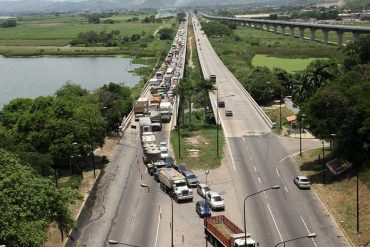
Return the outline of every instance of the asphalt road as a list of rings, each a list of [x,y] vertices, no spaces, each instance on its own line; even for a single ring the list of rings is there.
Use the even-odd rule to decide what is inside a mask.
[[[66,246],[70,247],[75,246],[84,246],[95,247],[109,246],[108,241],[113,240],[129,246],[151,247],[156,246],[164,246],[156,243],[160,240],[160,228],[167,233],[170,225],[170,217],[162,217],[163,205],[168,206],[170,201],[166,195],[141,187],[140,184],[144,183],[154,188],[159,188],[158,184],[148,173],[142,159],[143,155],[139,134],[139,123],[132,118],[131,125],[136,125],[136,129],[130,128],[125,131],[114,152],[115,156],[110,158],[110,163],[101,171],[102,173],[100,180],[96,182],[95,187],[80,216],[76,227],[73,231]],[[162,124],[162,131],[155,133],[157,142],[165,141],[169,143],[170,133],[172,123]],[[180,71],[185,61],[181,61],[186,55],[181,53],[186,49],[184,47],[180,52],[179,65]],[[145,97],[149,97],[150,92],[146,91]],[[165,237],[163,241],[167,241]]]
[[[316,233],[318,238],[312,239],[306,238],[292,242],[288,246],[349,246],[341,231],[319,199],[313,190],[300,190],[292,183],[293,177],[299,174],[289,156],[299,150],[298,140],[282,138],[275,135],[245,94],[241,90],[236,80],[217,56],[206,36],[201,30],[195,17],[193,20],[200,63],[203,68],[203,73],[206,77],[212,74],[216,75],[217,79],[218,97],[225,97],[226,109],[232,109],[234,117],[226,117],[223,108],[218,109],[219,118],[225,133],[227,147],[225,154],[229,161],[223,165],[227,165],[232,179],[237,192],[237,202],[242,205],[245,196],[275,185],[281,185],[280,190],[270,190],[247,199],[246,208],[246,218],[247,232],[251,233],[253,238],[260,243],[260,246],[273,246],[278,242],[306,235],[310,233]],[[319,141],[304,141],[304,148],[308,149],[319,146]],[[214,106],[217,98],[217,92],[210,96]],[[238,223],[242,226],[243,220],[241,216]]]
[[[279,183],[282,189],[262,193],[247,200],[247,230],[261,246],[273,246],[280,241],[304,235],[310,232],[315,232],[319,235],[315,240],[303,239],[285,246],[349,246],[338,228],[313,191],[308,190],[304,191],[299,190],[292,184],[292,178],[298,173],[290,159],[290,155],[298,151],[298,140],[278,137],[273,134],[267,124],[235,82],[232,76],[218,58],[204,35],[199,33],[199,26],[196,26],[196,36],[201,46],[201,51],[197,42],[202,66],[211,74],[216,74],[218,79],[219,96],[226,102],[226,109],[233,109],[234,117],[226,117],[223,109],[219,109],[220,118],[226,137],[223,165],[219,168],[210,172],[208,179],[211,188],[218,192],[225,198],[226,208],[225,212],[213,212],[213,214],[225,214],[239,226],[243,226],[243,200],[246,195]],[[144,247],[170,246],[171,226],[174,228],[174,246],[202,246],[206,244],[203,232],[202,220],[194,212],[195,203],[174,203],[174,222],[171,224],[171,201],[167,195],[140,187],[141,182],[158,189],[159,185],[146,171],[142,159],[142,150],[137,129],[128,129],[116,148],[115,155],[103,171],[103,175],[98,183],[80,218],[77,226],[67,246],[108,246],[107,241],[111,239],[127,244]],[[157,132],[157,141],[169,139],[171,124],[164,124],[162,132]],[[316,140],[304,141],[304,149],[308,149],[321,145]],[[204,171],[195,171],[202,183],[206,181]],[[194,190],[194,201],[201,199]],[[211,98],[214,104],[217,92]]]

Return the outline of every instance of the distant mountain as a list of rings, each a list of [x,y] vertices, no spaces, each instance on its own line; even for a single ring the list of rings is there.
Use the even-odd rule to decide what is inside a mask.
[[[84,0],[9,0],[0,0],[0,14],[11,14],[35,12],[62,12],[85,11],[113,10],[117,9],[134,8],[158,8],[181,7],[212,6],[221,6],[239,4],[245,4],[254,2],[257,3],[261,3],[286,4],[293,1],[295,3],[308,1],[306,0]]]

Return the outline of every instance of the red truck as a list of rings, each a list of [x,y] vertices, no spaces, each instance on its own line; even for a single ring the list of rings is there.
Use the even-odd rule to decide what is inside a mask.
[[[215,246],[232,247],[255,247],[260,245],[254,241],[250,236],[250,234],[245,235],[248,237],[246,239],[247,244],[245,244],[245,236],[244,232],[224,215],[216,215],[218,216],[206,217],[204,219],[204,224],[205,234],[207,239],[211,244]]]

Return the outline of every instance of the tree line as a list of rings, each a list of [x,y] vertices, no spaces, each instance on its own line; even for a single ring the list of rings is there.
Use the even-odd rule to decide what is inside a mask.
[[[282,69],[275,68],[272,70],[266,67],[254,67],[251,72],[241,83],[260,105],[268,105],[274,100],[289,95],[293,95],[293,102],[299,106],[301,110],[298,117],[299,121],[317,137],[330,141],[334,136],[338,144],[336,151],[339,157],[357,163],[365,164],[369,167],[370,121],[370,50],[370,36],[361,36],[359,40],[346,46],[343,50],[345,58],[342,64],[338,64],[335,60],[321,59],[311,62],[305,70],[299,73],[291,74]]]
[[[104,31],[98,32],[93,31],[83,32],[79,33],[77,37],[70,42],[71,45],[99,46],[109,47],[113,47],[120,46],[130,43],[137,43],[138,41],[142,41],[142,45],[154,39],[154,35],[146,35],[145,31],[140,32],[142,33],[133,34],[130,36],[125,36],[121,35],[119,30],[113,30],[109,32]],[[174,30],[171,28],[163,28],[158,31],[160,41],[161,40],[172,40],[174,35]]]
[[[6,104],[0,112],[0,187],[0,223],[0,243],[9,246],[39,246],[47,240],[47,229],[50,223],[55,223],[61,231],[68,232],[74,223],[67,206],[80,197],[78,192],[65,188],[57,189],[53,181],[53,172],[52,168],[77,174],[82,171],[75,168],[70,170],[70,156],[79,157],[79,162],[90,163],[90,150],[103,146],[105,136],[118,131],[123,117],[131,111],[133,103],[132,93],[130,88],[113,83],[106,84],[92,93],[73,83],[67,83],[52,96],[43,96],[35,99],[17,98]]]
[[[0,23],[0,27],[2,28],[6,28],[15,27],[17,26],[17,22],[16,19],[9,19],[5,20]]]

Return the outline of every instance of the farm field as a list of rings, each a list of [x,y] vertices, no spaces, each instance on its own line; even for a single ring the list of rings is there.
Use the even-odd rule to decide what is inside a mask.
[[[140,20],[137,22],[128,22],[127,20],[135,16],[133,15],[117,15],[107,18],[101,18],[101,22],[107,19],[111,19],[116,21],[116,23],[110,24],[94,24],[88,23],[88,19],[80,14],[68,14],[57,16],[53,15],[38,17],[21,17],[17,19],[17,27],[13,28],[0,28],[0,54],[6,55],[21,54],[21,51],[27,51],[25,55],[33,53],[37,55],[40,47],[44,46],[43,50],[47,53],[48,51],[52,51],[52,55],[56,55],[65,52],[69,55],[77,50],[85,50],[85,49],[77,48],[63,49],[69,47],[69,43],[72,39],[76,38],[79,33],[91,31],[99,32],[103,31],[110,32],[113,30],[118,30],[122,36],[130,37],[134,34],[139,34],[148,37],[154,34],[158,29],[167,27],[171,28],[176,21],[174,19],[170,20],[165,20],[161,23],[142,23],[141,20],[147,16],[154,15],[154,13],[136,15]],[[118,50],[113,48],[100,47],[95,49],[87,49],[88,51],[96,50],[97,54],[101,54],[105,51],[112,55],[112,50]],[[123,50],[132,49],[129,47],[124,47]],[[159,39],[154,39],[153,42],[155,42]],[[58,52],[53,52],[58,48]]]
[[[317,59],[315,58],[283,58],[273,57],[265,55],[260,54],[256,54],[253,58],[252,61],[252,65],[255,66],[265,66],[271,69],[276,68],[281,68],[285,70],[290,73],[304,70],[308,65],[310,63],[315,60]]]

